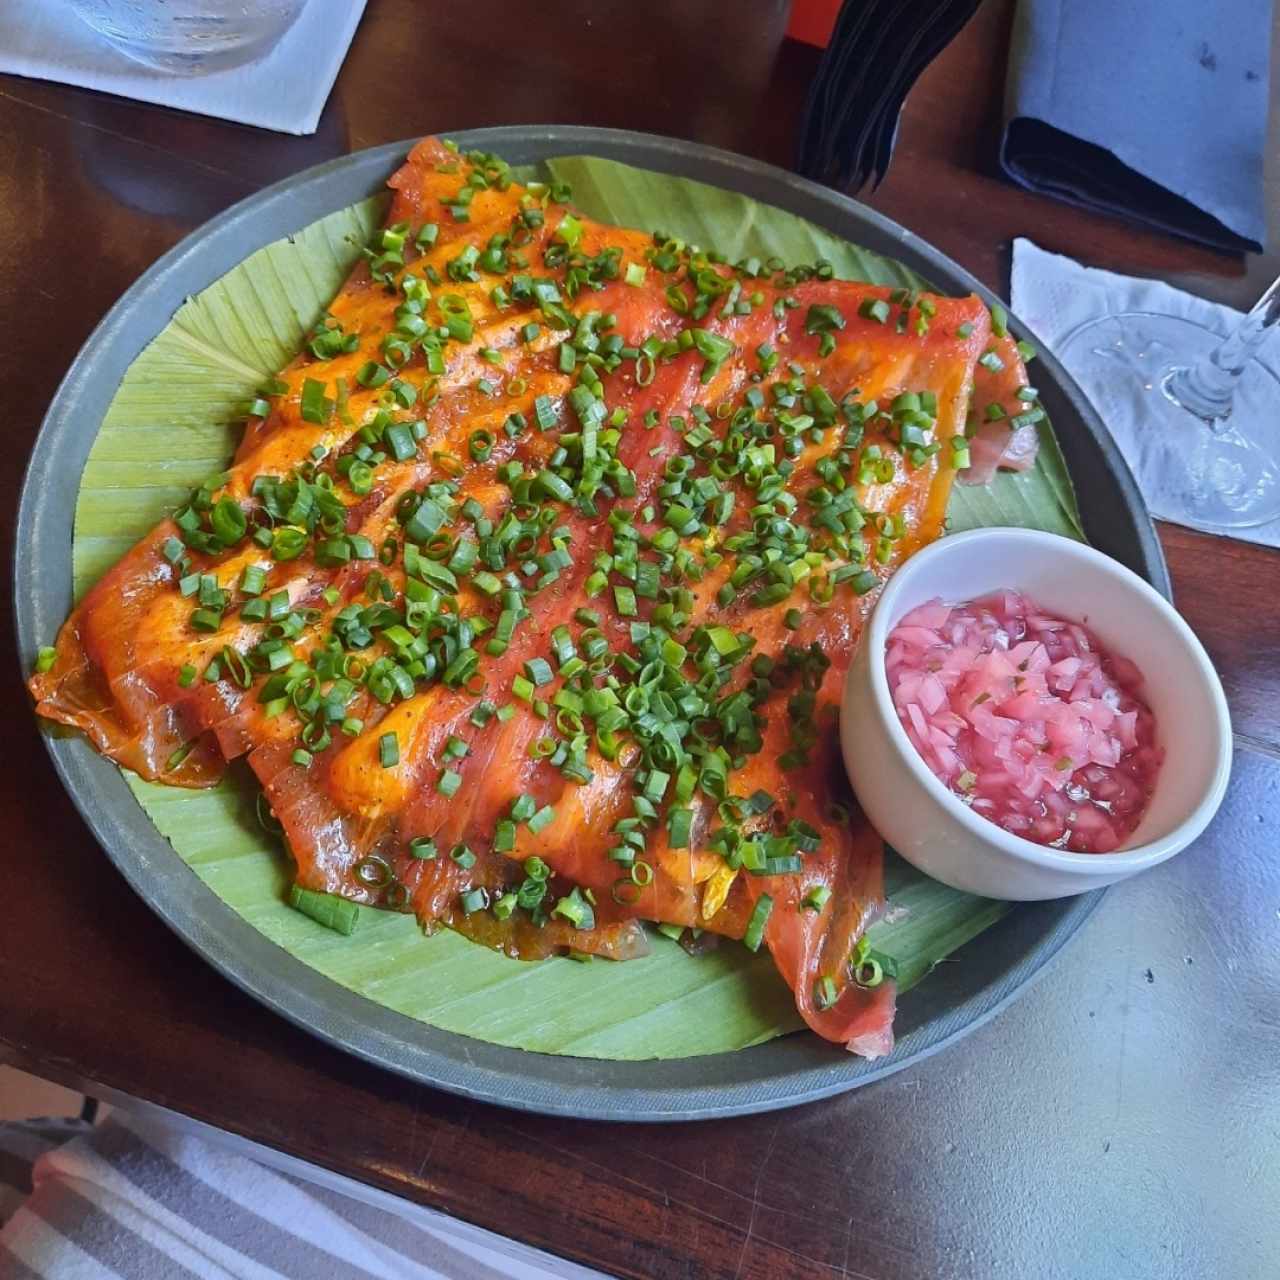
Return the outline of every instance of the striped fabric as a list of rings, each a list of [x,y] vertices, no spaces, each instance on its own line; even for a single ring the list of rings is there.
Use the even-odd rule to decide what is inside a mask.
[[[91,1126],[77,1118],[43,1118],[22,1123],[0,1124],[0,1223],[8,1221],[32,1191],[32,1165],[46,1152],[64,1144],[73,1138],[89,1132]]]
[[[117,1113],[93,1130],[79,1121],[42,1121],[0,1126],[0,1218],[9,1217],[0,1231],[0,1278],[7,1280],[346,1280],[561,1280],[599,1275],[554,1257],[461,1224],[437,1214],[440,1226],[428,1225],[277,1170],[169,1127]]]

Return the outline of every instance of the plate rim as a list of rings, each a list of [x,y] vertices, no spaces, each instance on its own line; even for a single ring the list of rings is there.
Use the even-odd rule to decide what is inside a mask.
[[[1097,906],[1105,890],[1051,905],[1047,929],[1005,968],[965,997],[903,1034],[891,1055],[871,1063],[797,1035],[728,1053],[669,1060],[607,1060],[541,1054],[475,1040],[393,1012],[325,977],[269,940],[227,905],[182,861],[134,799],[118,767],[93,751],[81,734],[60,734],[42,723],[40,733],[61,781],[98,842],[137,894],[195,953],[263,1005],[325,1041],[399,1075],[467,1097],[536,1113],[609,1121],[669,1122],[747,1114],[814,1101],[872,1082],[938,1051],[989,1020],[1031,985]],[[43,635],[60,625],[70,600],[71,527],[83,466],[56,466],[64,440],[91,448],[103,415],[94,386],[115,386],[138,354],[173,316],[175,284],[187,295],[206,287],[264,245],[362,197],[293,216],[292,208],[368,171],[382,176],[364,195],[375,194],[417,138],[353,152],[301,171],[252,194],[194,229],[139,276],[95,327],[70,365],[44,416],[22,480],[14,544],[15,622],[24,675]],[[468,147],[536,157],[591,153],[731,189],[787,210],[995,304],[1001,299],[920,237],[849,197],[757,160],[693,142],[631,131],[577,126],[504,126],[439,133]],[[1065,455],[1062,422],[1080,423],[1130,526],[1127,562],[1168,598],[1170,581],[1153,524],[1121,455],[1086,398],[1050,353],[1039,358],[1050,376],[1043,391]],[[734,1076],[745,1064],[778,1060],[776,1070],[727,1082],[706,1082],[719,1064]],[[612,1078],[639,1075],[659,1083],[616,1083]],[[858,224],[857,236],[831,225],[843,219]],[[51,586],[48,564],[66,569]],[[1013,331],[1030,333],[1011,313]],[[250,246],[240,234],[248,220]]]

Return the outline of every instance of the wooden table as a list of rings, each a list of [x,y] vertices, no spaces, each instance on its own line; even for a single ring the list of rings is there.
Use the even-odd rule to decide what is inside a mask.
[[[1280,554],[1170,528],[1161,529],[1181,606],[1219,663],[1233,705],[1241,748],[1227,806],[1195,852],[1115,891],[1032,993],[961,1043],[881,1083],[814,1107],[748,1119],[662,1128],[610,1126],[525,1117],[417,1087],[337,1053],[265,1011],[217,976],[156,922],[102,856],[54,779],[8,652],[0,812],[8,858],[1,946],[0,1043],[41,1075],[145,1098],[464,1218],[627,1276],[1263,1276],[1279,1256],[1280,1010]],[[683,135],[787,164],[815,52],[778,41],[784,0],[743,0],[731,25],[717,0],[549,0],[537,5],[474,0],[464,7],[372,0],[316,136],[297,140],[46,84],[0,77],[0,305],[9,321],[0,355],[0,405],[9,442],[0,464],[5,509],[13,510],[27,449],[60,375],[103,312],[151,261],[205,218],[272,180],[351,149],[450,128],[527,121],[598,123]],[[1006,285],[1008,244],[1017,233],[1102,265],[1174,278],[1220,299],[1246,304],[1278,267],[1275,258],[1245,263],[1022,193],[999,179],[994,162],[1011,3],[991,0],[912,95],[891,176],[870,203],[920,232],[999,290]]]

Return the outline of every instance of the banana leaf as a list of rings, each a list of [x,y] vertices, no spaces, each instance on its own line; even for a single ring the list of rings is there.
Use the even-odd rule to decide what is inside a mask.
[[[251,776],[237,767],[218,787],[200,793],[129,780],[134,795],[186,864],[225,903],[286,952],[370,1000],[438,1027],[499,1044],[542,1052],[615,1059],[672,1058],[735,1050],[799,1028],[792,997],[767,958],[730,943],[696,958],[658,934],[649,957],[621,964],[560,959],[528,965],[482,949],[445,930],[425,938],[412,918],[363,908],[353,937],[334,934],[286,906],[289,860],[256,820]],[[185,305],[131,366],[108,408],[83,475],[75,518],[74,575],[77,596],[198,482],[223,468],[235,445],[234,408],[293,356],[381,221],[386,199],[376,196],[327,217],[257,252]],[[910,286],[925,284],[902,265],[850,244],[797,217],[734,193],[588,156],[548,160],[537,176],[569,181],[581,208],[599,219],[654,229],[739,257],[776,255],[791,264],[827,258],[842,278]],[[892,855],[885,876],[892,913],[871,935],[874,947],[895,958],[903,991],[925,978],[931,968],[1001,916],[1008,906],[939,886]],[[1048,424],[1037,467],[1021,476],[1002,475],[989,488],[956,490],[948,514],[951,529],[1016,524],[1081,537],[1072,486]]]

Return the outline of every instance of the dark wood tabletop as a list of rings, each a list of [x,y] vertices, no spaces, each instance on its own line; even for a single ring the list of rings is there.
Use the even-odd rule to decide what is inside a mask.
[[[1195,850],[1114,891],[1032,991],[985,1026],[925,1062],[838,1099],[768,1116],[667,1127],[623,1126],[539,1118],[474,1104],[400,1080],[331,1049],[255,1004],[186,949],[126,886],[79,820],[41,747],[6,625],[0,823],[6,865],[0,932],[0,1046],[46,1077],[144,1098],[350,1176],[619,1275],[643,1277],[1264,1277],[1280,1255],[1280,672],[1280,553],[1163,526],[1178,603],[1219,665],[1234,713],[1240,751],[1225,808]],[[47,402],[77,349],[110,305],[152,261],[206,218],[270,182],[337,154],[392,140],[486,124],[564,122],[626,127],[694,138],[787,166],[817,51],[781,39],[785,0],[520,0],[471,0],[466,6],[371,0],[316,135],[300,140],[40,82],[0,76],[0,415],[9,443],[0,455],[3,509],[14,511],[26,456]],[[1001,180],[995,163],[1012,2],[990,0],[912,93],[889,178],[869,199],[1003,292],[1014,234],[1101,266],[1171,279],[1220,300],[1246,305],[1280,267],[1276,253],[1244,261],[1030,195]]]

